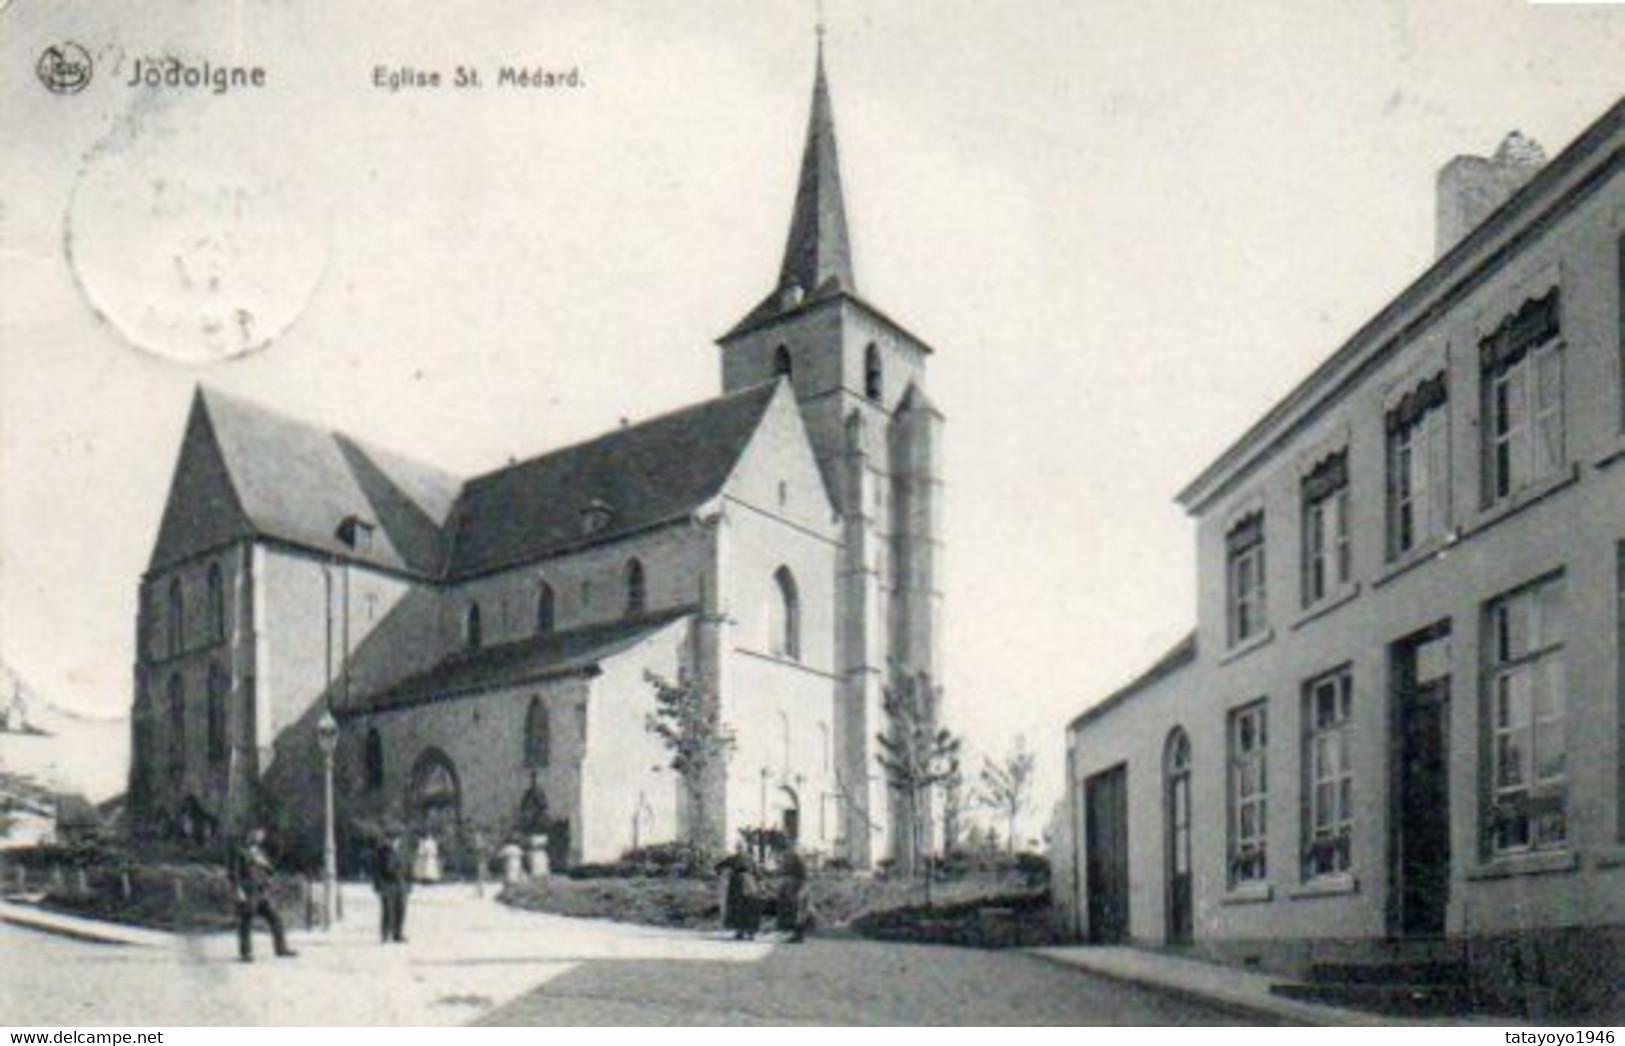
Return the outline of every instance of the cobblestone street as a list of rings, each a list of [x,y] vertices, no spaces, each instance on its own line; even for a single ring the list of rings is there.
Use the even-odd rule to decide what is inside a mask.
[[[376,939],[376,907],[369,894],[354,886],[347,894],[349,917],[334,933],[295,932],[299,958],[275,961],[262,934],[256,964],[238,964],[231,935],[179,938],[160,946],[99,944],[0,925],[0,1025],[33,1026],[576,1024],[1248,1024],[1220,1010],[1094,977],[1026,954],[884,944],[852,938],[816,939],[803,946],[734,942],[716,934],[669,931],[516,912],[455,886],[419,891],[414,895],[405,946],[380,947]]]

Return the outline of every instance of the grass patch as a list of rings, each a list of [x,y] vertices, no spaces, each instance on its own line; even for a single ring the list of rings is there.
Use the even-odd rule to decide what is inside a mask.
[[[180,862],[90,867],[68,873],[44,897],[40,906],[60,912],[117,923],[181,933],[207,933],[236,929],[235,895],[224,869],[214,865]],[[302,881],[296,877],[280,876],[271,895],[287,926],[303,925]]]
[[[690,929],[715,929],[721,924],[721,880],[707,878],[645,877],[577,879],[554,876],[509,886],[501,893],[501,901],[519,909],[580,918],[604,919],[644,925]],[[868,914],[921,905],[924,886],[916,880],[859,877],[846,874],[815,874],[808,885],[818,926],[858,925],[857,920]],[[933,885],[934,911],[949,910],[940,906],[968,905],[973,908],[1010,895],[1020,881],[1009,876],[969,876]],[[767,916],[771,919],[771,896]]]

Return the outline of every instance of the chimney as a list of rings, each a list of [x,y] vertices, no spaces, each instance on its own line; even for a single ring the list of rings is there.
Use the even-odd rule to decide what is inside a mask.
[[[1545,150],[1536,142],[1515,129],[1505,137],[1492,157],[1458,156],[1443,166],[1437,174],[1436,256],[1442,257],[1531,179],[1546,162]]]

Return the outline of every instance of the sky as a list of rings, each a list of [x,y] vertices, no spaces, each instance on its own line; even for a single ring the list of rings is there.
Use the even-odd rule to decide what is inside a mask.
[[[87,714],[125,714],[131,699],[135,592],[154,538],[192,389],[204,381],[465,475],[716,394],[721,384],[714,340],[772,287],[787,226],[811,86],[814,12],[810,0],[417,3],[293,2],[99,4],[16,0],[0,7],[0,658],[52,701]],[[1514,128],[1556,152],[1625,92],[1625,7],[1502,2],[924,2],[824,0],[828,63],[861,293],[935,346],[928,388],[947,417],[945,671],[949,719],[979,757],[1024,736],[1041,757],[1036,822],[1060,791],[1064,722],[1144,668],[1194,623],[1193,530],[1172,495],[1432,260],[1434,171],[1457,153],[1488,153]],[[264,67],[266,87],[225,92],[129,88],[136,60]],[[41,52],[62,40],[80,43],[95,61],[94,80],[80,94],[51,94],[35,74]],[[580,71],[576,89],[494,90],[497,65]],[[442,88],[392,91],[374,85],[376,68],[440,70]],[[482,90],[447,87],[458,64],[482,70]]]

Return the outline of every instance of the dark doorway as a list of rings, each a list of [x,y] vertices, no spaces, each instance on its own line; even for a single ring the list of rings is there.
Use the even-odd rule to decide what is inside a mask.
[[[1191,808],[1190,803],[1191,749],[1188,737],[1181,727],[1171,732],[1165,747],[1164,762],[1165,785],[1164,790],[1165,822],[1167,827],[1165,865],[1166,897],[1166,936],[1169,944],[1180,945],[1191,943],[1193,930],[1193,910],[1191,864]]]
[[[1098,944],[1115,944],[1127,941],[1129,934],[1129,883],[1126,766],[1120,765],[1085,780],[1085,805],[1086,881],[1089,941]]]
[[[1394,702],[1395,778],[1392,803],[1394,852],[1391,926],[1400,936],[1436,936],[1444,934],[1451,872],[1449,766],[1450,633],[1448,624],[1441,624],[1395,645],[1394,651]]]

